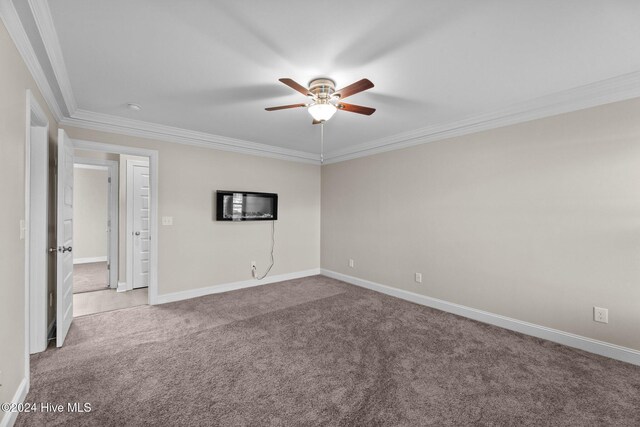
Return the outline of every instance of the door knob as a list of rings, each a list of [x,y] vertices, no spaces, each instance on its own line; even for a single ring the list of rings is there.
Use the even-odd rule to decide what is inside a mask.
[[[48,252],[50,253],[54,253],[58,250],[54,247],[52,247],[48,249]]]
[[[140,234],[140,231],[136,231],[135,234],[136,236],[140,236],[141,232]]]

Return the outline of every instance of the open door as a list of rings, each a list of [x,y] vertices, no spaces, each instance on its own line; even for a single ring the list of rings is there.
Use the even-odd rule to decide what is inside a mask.
[[[62,347],[73,318],[73,216],[74,154],[72,142],[61,128],[58,134],[57,192],[57,239],[58,245],[57,252],[57,318],[56,322],[57,336],[57,347]]]

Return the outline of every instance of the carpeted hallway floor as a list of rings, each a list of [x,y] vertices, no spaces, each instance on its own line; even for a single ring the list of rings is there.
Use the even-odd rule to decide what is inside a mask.
[[[75,264],[73,268],[73,294],[79,293],[103,290],[107,289],[108,275],[107,262],[95,262],[97,263]]]
[[[32,356],[32,381],[26,402],[91,403],[93,411],[79,414],[21,414],[16,425],[105,426],[372,425],[560,425],[583,426],[591,425],[640,426],[640,368],[403,301],[320,276],[316,276],[158,306],[145,306],[74,319],[65,347]]]

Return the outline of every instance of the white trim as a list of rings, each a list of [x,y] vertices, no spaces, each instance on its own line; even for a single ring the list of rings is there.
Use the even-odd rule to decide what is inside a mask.
[[[107,170],[109,179],[108,214],[109,227],[108,254],[106,261],[109,261],[109,287],[113,288],[117,288],[118,284],[119,266],[119,242],[120,238],[119,219],[119,162],[112,160],[78,157],[74,156],[74,167],[88,169]],[[74,260],[74,264],[79,264],[78,260]],[[89,262],[102,262],[100,261],[86,261]]]
[[[59,122],[63,118],[63,114],[52,89],[35,53],[13,4],[12,0],[0,0],[0,16],[7,30],[26,65],[29,71],[33,77],[55,120]]]
[[[73,260],[73,264],[75,265],[82,264],[94,263],[101,262],[107,262],[108,260],[108,256],[103,256],[99,257],[94,257],[78,258]]]
[[[77,104],[71,88],[71,85],[66,66],[64,60],[61,47],[47,0],[28,0],[36,26],[39,32],[57,82],[68,112],[72,116],[77,108]]]
[[[551,94],[515,104],[505,108],[452,122],[442,123],[340,149],[325,154],[324,163],[329,164],[404,148],[454,137],[506,126],[593,107],[619,101],[640,97],[640,70],[637,71]]]
[[[127,283],[125,282],[118,282],[118,283],[116,291],[119,292],[125,292],[129,290],[127,287]]]
[[[214,149],[307,163],[320,164],[318,154],[272,146],[264,144],[146,122],[78,109],[73,94],[58,38],[50,15],[50,11],[44,0],[30,0],[30,7],[54,72],[56,81],[70,114],[64,115],[32,46],[11,0],[0,0],[0,16],[47,103],[55,119],[59,124],[88,129]]]
[[[161,304],[184,300],[212,294],[226,292],[245,288],[254,287],[277,282],[312,276],[320,274],[320,268],[271,276],[269,276],[262,280],[253,279],[217,285],[172,293],[157,295],[156,304]]]
[[[636,365],[640,365],[640,351],[570,333],[539,325],[488,312],[399,289],[325,269],[321,269],[321,274],[345,282],[419,304],[510,330],[544,339],[600,355],[630,363]]]
[[[451,122],[442,123],[344,148],[326,153],[324,163],[328,164],[390,151],[524,122],[638,97],[640,97],[640,70],[603,80],[518,103],[502,109]],[[59,124],[107,132],[129,135],[209,148],[318,164],[320,155],[209,134],[78,109],[71,118],[63,118]]]
[[[10,403],[18,404],[24,402],[28,392],[29,388],[29,384],[28,377],[23,378],[16,391]],[[4,415],[0,421],[0,427],[12,427],[17,419],[18,413],[17,411],[15,412],[2,412]]]
[[[232,138],[137,120],[78,109],[70,118],[66,117],[60,120],[59,124],[69,126],[163,141],[240,153],[307,163],[319,164],[319,154],[283,148],[260,143]]]
[[[136,160],[128,159],[126,161],[126,202],[127,206],[126,217],[126,228],[125,234],[126,238],[125,271],[126,282],[129,287],[127,290],[133,290],[134,281],[133,274],[134,259],[133,246],[133,238],[134,204],[133,197],[134,193],[133,180],[133,170],[134,166],[138,166],[149,167],[148,162]]]
[[[48,309],[48,291],[47,287],[48,269],[48,196],[49,192],[48,177],[48,135],[49,125],[48,118],[30,90],[26,90],[25,145],[25,230],[24,234],[25,248],[25,377],[29,378],[29,354],[45,351],[47,344],[46,332]],[[31,204],[32,192],[32,174],[40,178],[35,181],[43,184],[40,189],[39,200],[34,209]],[[33,236],[37,241],[37,248],[31,246],[32,228],[38,232]],[[40,163],[34,171],[31,167],[32,161],[37,161],[36,152],[39,156]],[[32,132],[32,127],[39,127],[37,134]],[[39,263],[32,265],[32,257]],[[33,147],[34,142],[41,146]]]
[[[74,168],[78,169],[99,170],[103,171],[107,171],[110,169],[106,166],[103,166],[90,164],[86,164],[74,163]],[[77,157],[74,158],[77,159]]]
[[[148,301],[150,305],[157,304],[158,288],[158,243],[159,239],[158,228],[158,222],[159,164],[159,154],[157,150],[152,150],[127,146],[114,145],[75,139],[74,144],[76,149],[79,149],[111,153],[125,154],[145,157],[149,157],[151,202],[150,221],[151,240],[150,249],[150,275],[148,291]]]
[[[0,13],[10,34],[58,122],[63,125],[114,133],[254,155],[316,164],[320,163],[318,154],[272,146],[264,144],[125,118],[76,108],[75,102],[54,24],[46,0],[29,0],[33,15],[55,75],[53,79],[57,82],[69,113],[69,117],[63,116],[13,5],[10,0],[0,0]],[[326,153],[325,164],[338,162],[496,128],[633,98],[640,97],[640,70],[610,78],[518,103],[498,110],[451,122],[437,124],[408,132],[394,135]]]

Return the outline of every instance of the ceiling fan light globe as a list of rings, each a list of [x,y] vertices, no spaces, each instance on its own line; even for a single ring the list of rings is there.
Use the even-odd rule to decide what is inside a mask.
[[[328,104],[316,104],[309,106],[308,110],[309,114],[313,117],[314,120],[322,122],[330,119],[335,113],[337,109],[333,104],[326,103]]]

